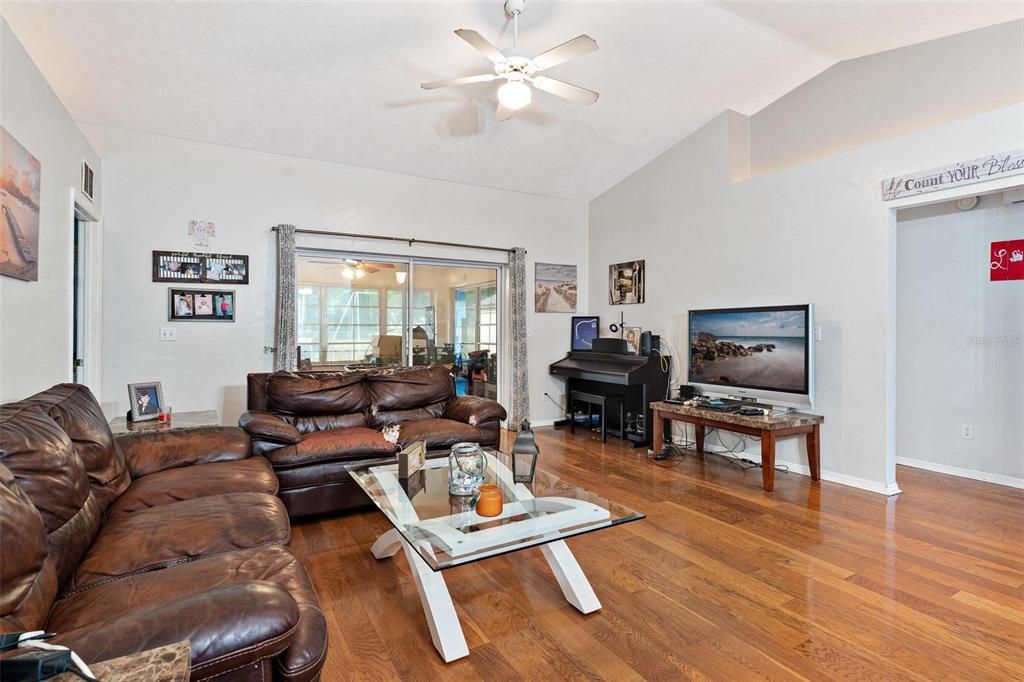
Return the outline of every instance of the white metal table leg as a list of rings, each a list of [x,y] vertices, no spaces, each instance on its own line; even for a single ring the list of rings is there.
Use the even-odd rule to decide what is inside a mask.
[[[402,538],[395,528],[379,536],[370,550],[377,559],[392,557],[400,548],[404,549],[417,589],[430,632],[433,643],[445,662],[449,662],[468,656],[469,650],[453,603],[442,574],[431,569],[412,546]]]
[[[391,529],[379,537],[370,549],[375,558],[380,559],[391,557],[401,548],[403,541],[402,537],[396,529]]]
[[[593,589],[574,556],[564,541],[556,541],[541,546],[542,551],[567,601],[584,614],[591,613],[600,609],[601,605]]]
[[[402,542],[418,590],[422,607],[426,616],[433,643],[446,663],[468,656],[469,650],[452,600],[442,574],[431,569],[412,546]]]

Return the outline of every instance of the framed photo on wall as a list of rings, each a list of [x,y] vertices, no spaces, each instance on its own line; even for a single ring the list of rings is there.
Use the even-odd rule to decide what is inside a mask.
[[[169,288],[169,300],[168,321],[198,321],[235,322],[236,299],[234,290],[206,290]]]
[[[189,252],[153,251],[153,282],[190,283],[226,283],[249,284],[249,266],[248,255],[213,254]]]
[[[141,382],[139,383],[128,384],[129,401],[131,413],[131,421],[136,422],[154,420],[158,418],[159,414],[165,410],[161,382]]]
[[[629,262],[614,264],[609,267],[609,303],[613,305],[628,304],[640,304],[645,302],[645,260],[638,260]]]
[[[577,265],[571,265],[541,263],[535,263],[535,312],[576,312],[577,292]]]

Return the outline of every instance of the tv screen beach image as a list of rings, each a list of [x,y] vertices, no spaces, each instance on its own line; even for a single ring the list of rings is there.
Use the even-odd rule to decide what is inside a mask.
[[[807,319],[806,310],[776,311],[695,311],[690,314],[690,380],[694,382],[747,387],[800,393],[806,389],[806,339]]]

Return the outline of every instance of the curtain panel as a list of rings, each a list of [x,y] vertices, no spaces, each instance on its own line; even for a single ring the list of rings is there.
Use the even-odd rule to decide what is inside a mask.
[[[509,255],[510,284],[511,382],[511,405],[509,411],[508,427],[518,431],[523,421],[529,419],[529,395],[527,337],[527,294],[528,284],[526,274],[526,250],[522,248],[513,248]]]
[[[296,313],[296,297],[297,293],[295,239],[295,227],[291,225],[278,225],[276,229],[277,241],[277,278],[275,360],[274,370],[295,370],[298,364]]]

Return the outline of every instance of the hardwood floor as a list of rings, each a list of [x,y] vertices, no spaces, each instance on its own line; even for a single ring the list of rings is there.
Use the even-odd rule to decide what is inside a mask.
[[[405,557],[373,560],[369,545],[390,526],[377,510],[295,524],[291,544],[309,568],[328,616],[331,644],[322,679],[497,680],[515,679],[700,680],[1024,680],[1024,491],[901,467],[897,475],[904,493],[892,499],[795,474],[777,474],[774,493],[762,492],[760,470],[742,471],[722,457],[688,455],[673,466],[662,466],[617,441],[602,445],[592,434],[549,429],[537,430],[542,468],[647,514],[647,519],[568,540],[603,604],[603,610],[584,617],[565,601],[539,550],[531,549],[444,572],[471,650],[469,657],[445,666],[434,649]]]

